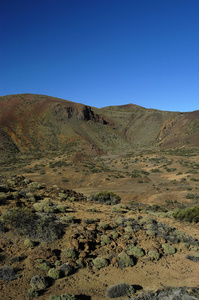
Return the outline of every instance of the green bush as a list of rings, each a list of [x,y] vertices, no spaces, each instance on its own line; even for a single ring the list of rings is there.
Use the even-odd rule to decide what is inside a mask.
[[[0,279],[3,279],[5,281],[11,281],[15,279],[16,279],[16,275],[14,269],[12,267],[8,266],[4,266],[0,268]]]
[[[35,289],[31,288],[28,290],[28,295],[29,299],[35,298],[38,297],[38,293]]]
[[[118,233],[116,231],[112,231],[111,233],[110,231],[110,234],[114,240],[118,238]]]
[[[35,194],[30,192],[29,192],[25,194],[27,195],[25,196],[29,199],[27,200],[34,201],[35,201]],[[19,192],[18,195],[19,197]],[[16,195],[16,194],[15,193],[15,195]]]
[[[24,244],[26,247],[30,248],[34,247],[34,243],[29,239],[27,239],[29,238],[25,239]]]
[[[34,229],[35,225],[35,219],[34,214],[30,211],[32,210],[21,208],[13,208],[4,213],[2,217],[2,222],[10,226],[18,232],[16,233],[23,234],[29,234]]]
[[[108,266],[108,260],[104,258],[100,257],[98,257],[94,259],[93,262],[93,266],[98,269],[100,269]]]
[[[40,202],[34,204],[33,206],[35,210],[39,212],[52,213],[54,211],[53,204],[49,199],[45,199]]]
[[[151,172],[158,173],[162,173],[160,172],[162,171],[157,168],[153,169],[151,169]]]
[[[111,240],[108,235],[102,235],[101,238],[101,244],[104,245],[112,243],[111,242]]]
[[[195,256],[186,255],[186,258],[190,260],[195,262],[199,262],[199,257],[194,255]]]
[[[52,241],[58,239],[62,236],[64,232],[64,228],[63,224],[59,223],[53,215],[49,216],[38,216],[35,214],[30,210],[22,208],[13,208],[8,211],[2,216],[2,220],[5,224],[9,225],[14,229],[16,230],[18,234],[23,235],[27,235],[27,237],[30,237],[46,241]]]
[[[151,251],[148,252],[148,256],[150,260],[159,260],[160,256],[158,252],[156,251],[151,250]]]
[[[88,209],[90,210],[88,211],[95,212],[98,210],[93,206],[92,206]]]
[[[199,180],[198,178],[190,178],[191,181],[198,182]]]
[[[192,222],[197,222],[195,223],[199,222],[199,206],[193,206],[193,207],[182,209],[178,209],[173,213],[173,217],[176,219],[183,221]]]
[[[74,258],[75,260],[76,256],[76,253],[74,249],[72,248],[65,248],[62,252],[64,257],[67,259],[70,258]]]
[[[134,228],[133,230],[132,226],[128,225],[129,226],[126,226],[124,230],[125,230],[126,233],[130,233],[129,234],[134,232]]]
[[[124,218],[120,216],[121,217],[118,217],[115,221],[116,224],[118,225],[122,225],[124,221]]]
[[[74,267],[67,263],[63,264],[60,266],[60,272],[62,276],[67,276],[73,273]]]
[[[127,254],[132,255],[136,257],[140,257],[144,256],[144,252],[142,248],[132,245],[129,245],[126,251],[127,251]]]
[[[39,264],[39,268],[45,271],[49,271],[50,269],[50,263],[48,262],[43,262]]]
[[[12,194],[14,198],[14,199],[18,199],[21,195],[19,191],[16,191],[12,193]],[[25,195],[28,197],[27,195],[28,193]],[[33,193],[32,195],[34,195]],[[1,194],[1,193],[0,192],[0,194]]]
[[[105,230],[109,228],[109,224],[104,222],[100,222],[98,226],[98,229],[101,230]]]
[[[8,192],[10,189],[8,185],[4,184],[0,184],[0,192]]]
[[[64,227],[62,223],[58,222],[54,216],[42,216],[37,220],[36,225],[35,237],[41,240],[46,241],[52,241],[61,238],[64,233]]]
[[[55,268],[51,268],[50,270],[49,268],[48,275],[49,277],[55,279],[55,280],[60,278],[60,271]]]
[[[56,260],[55,262],[55,266],[60,266],[61,265],[61,261],[60,260]]]
[[[163,247],[164,254],[169,255],[174,254],[176,251],[176,249],[172,246],[168,244],[162,244],[162,249]]]
[[[63,201],[67,199],[68,197],[68,195],[62,192],[63,193],[59,193],[59,197],[60,201]]]
[[[199,199],[199,195],[197,194],[193,194],[189,193],[186,195],[186,199],[197,199],[195,200]],[[189,189],[190,191],[190,188]]]
[[[61,221],[67,225],[72,224],[75,222],[75,217],[73,216],[68,215],[64,215],[64,216],[60,218]]]
[[[112,285],[114,286],[109,287],[107,291],[106,296],[110,298],[115,298],[125,296],[125,295],[134,293],[135,291],[133,287],[131,285],[123,283],[119,283],[121,284]]]
[[[7,194],[3,192],[0,192],[0,205],[5,203],[7,198]]]
[[[92,201],[96,201],[94,202],[110,205],[115,205],[119,203],[120,203],[121,199],[120,196],[112,192],[106,191],[102,191],[98,193],[94,195],[92,195],[89,199]]]
[[[31,192],[35,192],[33,191],[38,190],[42,188],[42,185],[36,182],[32,182],[28,184],[28,187]]]
[[[30,284],[33,289],[37,291],[38,290],[45,290],[43,289],[47,288],[48,284],[45,278],[39,275],[36,275],[32,277],[31,280]]]
[[[134,266],[134,262],[132,258],[127,254],[123,252],[118,255],[119,261],[118,265],[121,269],[122,268],[130,266]]]
[[[127,240],[131,239],[130,238],[130,235],[128,234],[124,234],[123,237]]]
[[[60,205],[56,205],[58,206],[56,207],[59,211],[63,213],[66,212],[67,206],[65,206],[61,204],[58,204]]]
[[[121,213],[124,211],[122,210],[127,208],[126,205],[120,204],[116,204],[118,205],[114,205],[112,208],[113,213],[114,212]]]

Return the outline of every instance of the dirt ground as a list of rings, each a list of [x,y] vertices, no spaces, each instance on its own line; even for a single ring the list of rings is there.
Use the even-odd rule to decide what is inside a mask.
[[[105,156],[98,159],[85,158],[82,162],[73,162],[73,157],[67,158],[63,156],[52,160],[53,163],[60,161],[67,161],[67,166],[49,167],[50,160],[34,161],[18,171],[28,179],[50,186],[56,185],[62,189],[72,189],[87,196],[105,190],[112,191],[120,196],[122,205],[134,203],[153,206],[155,205],[163,207],[171,214],[176,208],[184,206],[198,205],[198,198],[187,197],[188,194],[199,195],[199,161],[198,157],[184,157],[155,154],[133,157]],[[164,237],[147,235],[145,231],[141,230],[136,233],[130,233],[130,239],[136,238],[137,245],[145,250],[145,255],[139,258],[134,266],[119,268],[116,261],[111,261],[109,265],[98,270],[94,269],[91,264],[86,267],[76,270],[72,275],[55,280],[45,291],[41,291],[38,299],[45,300],[52,294],[57,295],[65,293],[79,295],[79,299],[101,300],[106,298],[105,294],[108,287],[118,283],[127,283],[137,287],[135,297],[141,290],[154,291],[168,286],[177,287],[187,286],[192,287],[198,287],[199,268],[198,263],[186,258],[187,254],[191,256],[199,252],[199,244],[190,246],[183,242],[173,244],[176,250],[175,254],[164,255],[158,260],[150,260],[147,254],[150,250],[158,249],[161,253],[161,245],[168,242]],[[199,239],[199,223],[191,223],[178,221],[161,211],[147,211],[148,208],[144,209],[128,210],[125,206],[118,211],[114,211],[112,206],[86,201],[76,201],[67,203],[71,215],[82,222],[70,225],[62,239],[51,242],[41,242],[37,247],[31,248],[24,247],[24,241],[26,237],[18,235],[11,231],[7,233],[1,233],[0,246],[1,266],[10,265],[17,270],[18,277],[12,281],[5,281],[0,278],[0,299],[14,299],[19,300],[28,299],[27,292],[30,287],[30,281],[33,276],[38,273],[45,276],[45,272],[39,268],[35,260],[46,255],[46,259],[53,259],[52,252],[57,249],[61,251],[66,247],[71,247],[73,242],[72,235],[77,231],[85,233],[90,227],[94,228],[93,224],[86,224],[84,220],[98,218],[100,222],[113,223],[119,216],[126,219],[131,218],[138,220],[153,219],[174,228],[195,239]],[[124,251],[126,244],[124,236],[126,231],[120,227],[121,238],[115,244],[114,241],[103,250],[99,247],[95,251],[106,258],[110,256],[113,250],[119,253]],[[1,216],[7,210],[8,206],[4,205],[1,209]],[[13,257],[25,257],[19,261],[13,261]],[[2,172],[3,176],[8,176],[7,172]],[[95,211],[91,211],[91,207],[95,207]],[[39,165],[39,171],[34,165]],[[51,198],[57,204],[57,199]],[[120,298],[127,299],[128,295]],[[13,203],[9,202],[10,209]],[[33,170],[27,173],[27,169]]]

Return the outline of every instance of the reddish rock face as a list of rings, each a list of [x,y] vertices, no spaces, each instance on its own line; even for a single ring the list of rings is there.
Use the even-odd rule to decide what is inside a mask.
[[[50,151],[64,151],[69,147],[75,150],[79,147],[81,149],[86,147],[87,153],[99,155],[109,152],[115,152],[119,153],[131,151],[136,147],[143,149],[150,147],[170,148],[177,147],[199,147],[199,111],[189,112],[185,113],[160,111],[151,109],[147,109],[131,104],[119,106],[107,107],[99,109],[78,103],[42,95],[22,94],[24,95],[13,95],[0,97],[0,152],[2,155],[13,154],[20,152],[24,153],[31,152],[37,153],[39,152],[46,153]]]

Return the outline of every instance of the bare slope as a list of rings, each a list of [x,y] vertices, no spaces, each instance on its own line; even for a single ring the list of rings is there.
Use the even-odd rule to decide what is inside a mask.
[[[105,136],[109,131],[106,127],[109,121],[102,116],[94,112],[91,107],[85,106],[85,105],[46,96],[24,94],[26,95],[16,95],[1,97],[0,102],[0,127],[6,136],[2,138],[4,145],[9,136],[12,142],[21,152],[34,151],[40,151],[44,152],[55,151],[67,151],[68,149],[76,147],[80,149],[83,147],[93,150],[98,150],[98,141],[104,133]]]
[[[42,95],[22,94],[24,95],[13,95],[0,97],[0,130],[1,154],[12,155],[19,152],[24,153],[40,153],[78,151],[94,154],[111,153],[123,153],[142,148],[152,148],[156,147],[169,148],[186,146],[193,147],[199,147],[199,111],[187,113],[158,111],[159,110],[148,109],[131,104],[120,106],[107,107],[100,109],[95,108],[65,100]]]
[[[101,112],[112,119],[117,125],[117,130],[124,134],[127,141],[134,147],[145,147],[156,146],[158,145],[164,148],[180,147],[188,144],[198,147],[199,143],[199,111],[190,112],[188,113],[161,111],[160,110],[148,109],[131,104],[127,105],[107,107],[101,109]]]

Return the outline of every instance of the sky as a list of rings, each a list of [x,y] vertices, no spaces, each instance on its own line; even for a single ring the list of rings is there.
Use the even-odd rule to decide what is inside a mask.
[[[46,95],[60,98],[92,106],[99,107],[132,103],[148,108],[172,111],[188,111],[199,110],[199,0],[0,0],[0,96],[14,94],[29,93]]]

